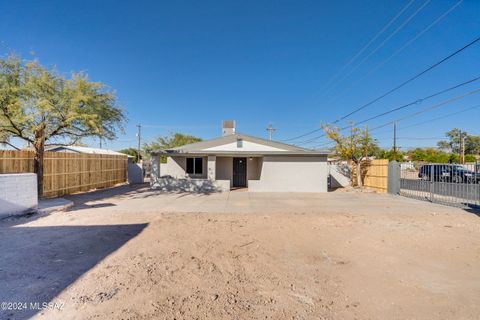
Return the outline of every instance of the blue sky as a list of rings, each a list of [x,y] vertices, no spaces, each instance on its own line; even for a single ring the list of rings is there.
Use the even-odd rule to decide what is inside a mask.
[[[129,120],[126,126],[126,133],[106,146],[116,149],[135,145],[136,123],[143,124],[143,137],[147,140],[176,131],[208,138],[219,136],[222,119],[236,119],[239,132],[267,137],[266,127],[270,122],[277,130],[273,137],[278,140],[288,139],[318,128],[321,123],[330,122],[378,96],[465,45],[480,35],[480,0],[465,0],[403,50],[378,69],[381,63],[455,5],[459,0],[351,1],[101,1],[0,1],[0,55],[13,51],[25,58],[37,57],[44,65],[55,66],[60,72],[86,71],[92,80],[104,82],[115,89],[120,105],[126,109]],[[350,120],[359,121],[480,75],[480,42],[391,95],[353,115]],[[402,148],[433,145],[448,130],[457,126],[473,134],[480,134],[478,123],[480,108],[401,130],[403,126],[420,123],[480,104],[480,93],[398,123],[399,144]],[[469,85],[401,111],[369,122],[371,128],[480,87],[478,81]],[[403,9],[402,13],[354,62],[342,69],[373,37]],[[391,146],[391,126],[370,132],[384,146]],[[303,146],[312,147],[325,143],[325,139],[317,139]],[[319,133],[290,142],[301,143]],[[99,142],[88,141],[95,147]]]

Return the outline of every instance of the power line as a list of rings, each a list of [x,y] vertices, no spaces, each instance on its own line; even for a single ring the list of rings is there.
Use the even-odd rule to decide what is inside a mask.
[[[299,139],[319,131],[323,129],[322,128],[318,128],[318,129],[313,130],[304,134],[291,138],[283,140],[280,140],[284,142],[285,142]]]
[[[420,122],[406,126],[401,127],[400,130],[404,130],[405,129],[414,127],[440,120],[454,116],[477,108],[480,108],[480,105],[476,105],[462,110],[447,114],[443,116],[438,117],[428,120]]]
[[[480,76],[475,78],[474,78],[459,84],[446,89],[440,91],[423,98],[421,98],[409,103],[396,108],[391,109],[382,113],[376,115],[369,118],[356,123],[357,124],[361,124],[375,119],[402,109],[409,107],[409,106],[421,103],[425,100],[430,99],[437,96],[453,90],[463,86],[474,82],[479,80]]]
[[[390,56],[386,59],[382,61],[378,66],[368,73],[365,75],[367,76],[377,70],[389,61],[394,57],[401,52],[412,43],[415,41],[434,26],[442,20],[452,11],[464,1],[460,0],[451,7],[445,12],[424,29],[420,32],[413,38],[407,42]],[[365,78],[360,79],[361,80]]]
[[[445,89],[439,91],[422,98],[417,99],[404,105],[394,108],[371,117],[355,123],[356,124],[362,124],[375,119],[386,115],[395,112],[413,105],[419,104],[426,100],[433,98],[440,95],[456,89],[474,82],[480,80],[480,76],[479,76]],[[301,142],[297,143],[297,145],[307,144],[323,137],[325,137],[325,133],[321,135],[317,136]],[[295,138],[303,137],[312,133],[322,130],[321,128],[302,135]],[[350,128],[354,125],[349,125],[339,129],[342,131],[346,129]]]
[[[480,104],[474,106],[463,109],[462,110],[446,114],[442,116],[433,118],[428,120],[419,122],[409,125],[400,127],[396,130],[403,130],[423,125],[429,123],[448,118],[474,109],[480,108]],[[390,133],[390,129],[379,132],[381,133]],[[383,139],[384,138],[380,138],[379,140]]]
[[[393,58],[400,53],[410,45],[442,20],[451,12],[463,2],[463,0],[457,2],[438,17],[434,21],[421,31],[416,34],[413,38],[406,42],[403,46],[398,49],[391,55],[378,64],[363,76],[355,81],[349,86],[344,90],[338,93],[333,97],[329,101],[334,100],[334,97],[338,96],[345,92],[350,88],[366,78],[370,75],[378,70],[391,60]]]
[[[456,55],[465,50],[477,42],[480,41],[480,37],[478,37],[472,41],[449,55],[426,69],[405,81],[378,97],[363,105],[355,109],[349,113],[341,117],[333,122],[333,125],[347,118],[365,108],[380,100],[408,84],[436,67],[452,58]],[[308,136],[323,129],[319,128],[301,135],[288,139],[282,141],[287,141],[296,140],[303,137]],[[319,138],[317,136],[314,140]]]
[[[333,87],[333,88],[337,86],[344,80],[347,78],[364,63],[374,54],[384,46],[387,42],[407,25],[422,9],[430,3],[430,0],[426,0],[423,4],[398,27],[386,38],[373,50],[366,56],[352,69],[346,74],[338,81],[336,83]]]
[[[480,92],[480,88],[479,88],[465,94],[457,96],[453,98],[448,99],[432,106],[423,109],[419,111],[397,119],[388,122],[378,126],[370,130],[371,131],[377,130],[392,124],[402,121],[406,119],[411,118],[420,114],[428,112],[432,110],[451,103],[477,93]],[[306,144],[314,141],[327,135],[323,134],[317,137],[316,137],[299,144]],[[352,126],[348,126],[340,129],[340,131],[353,127]]]
[[[322,147],[331,145],[335,144],[331,141],[328,142],[320,144],[315,145],[311,148],[315,148]]]
[[[371,131],[379,129],[394,123],[402,121],[409,118],[414,117],[420,114],[428,112],[432,110],[451,103],[477,93],[480,92],[480,88],[478,88],[474,90],[462,95],[457,96],[453,98],[448,99],[432,106],[425,108],[419,111],[400,118],[388,122],[371,129]]]
[[[344,70],[350,66],[372,43],[380,36],[399,18],[411,5],[415,0],[412,0],[404,6],[378,33],[360,50],[336,73],[334,75],[328,82],[327,80],[326,87],[328,88]]]
[[[445,139],[445,137],[397,137],[397,139],[408,140],[436,140]]]
[[[427,68],[421,72],[412,77],[393,88],[378,97],[363,105],[357,108],[333,122],[337,123],[343,120],[360,111],[378,101],[394,92],[428,72],[440,65],[471,46],[477,42],[480,41],[480,37],[478,37],[472,41],[461,48],[457,50],[441,60]]]

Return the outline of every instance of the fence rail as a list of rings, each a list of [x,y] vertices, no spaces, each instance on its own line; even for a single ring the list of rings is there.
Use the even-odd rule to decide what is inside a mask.
[[[45,152],[44,163],[44,180],[43,193],[45,197],[55,197],[80,192],[84,192],[92,189],[109,187],[118,184],[127,182],[127,174],[128,160],[127,156],[115,155],[89,154],[84,154],[61,152]],[[29,151],[0,150],[0,173],[26,173],[34,171],[34,153]]]
[[[480,206],[480,175],[479,164],[469,164],[465,165],[453,164],[423,163],[421,164],[416,164],[410,168],[402,169],[400,179],[400,195],[417,199],[424,200],[442,204],[463,207],[476,207]]]

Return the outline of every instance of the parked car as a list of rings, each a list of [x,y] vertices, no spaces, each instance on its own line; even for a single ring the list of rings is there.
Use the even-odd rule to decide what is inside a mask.
[[[428,164],[421,167],[418,175],[420,179],[431,181],[433,175],[433,181],[449,182],[456,183],[480,183],[480,173],[477,169],[477,172],[468,169],[460,165],[450,164]]]

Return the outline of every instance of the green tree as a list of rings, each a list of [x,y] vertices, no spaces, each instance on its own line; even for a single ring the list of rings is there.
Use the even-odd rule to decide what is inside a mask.
[[[476,136],[470,135],[465,131],[456,128],[449,131],[445,134],[448,140],[443,140],[438,142],[437,145],[440,149],[444,150],[449,151],[456,154],[460,154],[461,150],[461,137],[464,137],[465,149],[465,154],[480,154],[480,136]]]
[[[45,147],[51,145],[78,143],[83,138],[93,136],[110,140],[115,138],[118,131],[122,131],[125,118],[123,112],[116,104],[115,96],[102,83],[89,81],[88,77],[82,73],[75,73],[68,79],[51,69],[44,68],[36,61],[30,61],[23,63],[18,57],[10,56],[5,59],[0,59],[0,139],[7,144],[14,137],[24,140],[32,146],[34,151],[34,170],[37,174],[38,190],[40,197],[43,191],[43,163]]]
[[[362,188],[363,184],[361,174],[361,162],[368,156],[373,155],[378,148],[376,140],[371,137],[366,129],[359,128],[352,126],[350,130],[350,135],[346,136],[342,136],[339,128],[332,125],[324,125],[323,128],[327,137],[335,143],[335,151],[338,156],[345,160],[350,160],[355,164],[356,168],[357,185]]]
[[[141,154],[139,154],[138,150],[135,148],[127,148],[119,151],[118,152],[126,154],[134,157],[134,163],[138,163],[142,158]]]
[[[376,158],[381,159],[387,159],[391,161],[395,160],[401,162],[403,162],[405,154],[405,153],[398,150],[397,149],[395,153],[393,149],[381,149],[379,148],[374,154]]]
[[[163,150],[181,146],[202,141],[202,139],[191,135],[182,134],[182,133],[177,132],[169,135],[168,136],[158,137],[153,141],[144,145],[144,149],[147,154],[151,151],[156,150]],[[166,158],[162,156],[161,160],[162,164],[166,162]]]
[[[459,157],[457,154],[449,153],[433,148],[417,148],[408,151],[407,154],[410,157],[412,161],[428,162],[439,163],[455,163],[459,161]]]
[[[467,154],[466,156],[465,154],[465,162],[469,163],[474,162],[478,161],[477,160],[475,155],[471,154]]]

